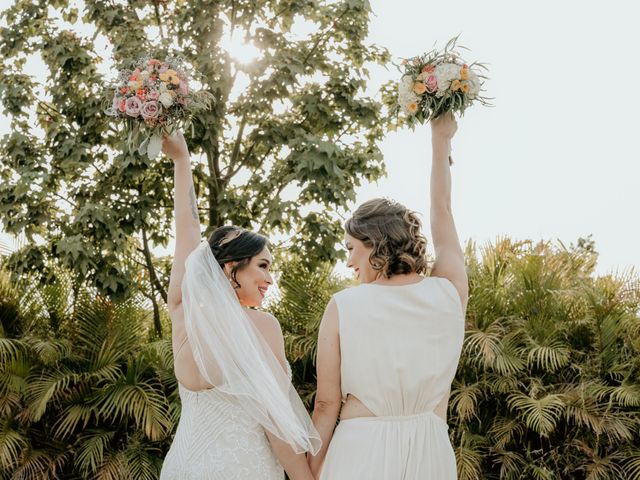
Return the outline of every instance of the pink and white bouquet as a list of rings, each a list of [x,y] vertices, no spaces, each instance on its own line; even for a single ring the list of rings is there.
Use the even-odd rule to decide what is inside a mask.
[[[131,150],[137,149],[139,153],[153,159],[160,153],[163,136],[171,135],[178,129],[184,129],[193,115],[210,107],[214,97],[207,91],[195,91],[189,86],[190,77],[185,63],[175,57],[163,61],[153,58],[143,58],[131,64],[131,68],[120,71],[115,86],[110,108],[106,110],[106,114],[123,121],[128,132],[128,143]]]
[[[481,95],[483,84],[487,77],[480,74],[479,70],[486,70],[485,65],[478,63],[467,64],[460,56],[456,50],[457,37],[449,41],[443,51],[433,50],[422,55],[402,60],[400,68],[403,74],[398,87],[398,107],[405,115],[407,122],[412,126],[416,121],[421,123],[426,122],[446,112],[450,112],[463,114],[465,110],[475,102],[489,106],[488,98]]]

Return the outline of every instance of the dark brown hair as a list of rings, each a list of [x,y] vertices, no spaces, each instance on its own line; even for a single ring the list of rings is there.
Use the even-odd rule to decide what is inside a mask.
[[[374,248],[368,260],[372,267],[387,278],[397,274],[412,273],[424,274],[428,271],[427,250],[427,240],[421,231],[422,227],[420,219],[417,214],[399,203],[388,199],[379,198],[370,200],[359,206],[350,219],[346,221],[345,230],[349,235],[363,242],[365,246]]]
[[[266,237],[260,234],[234,226],[222,226],[213,231],[208,238],[209,245],[213,254],[221,268],[224,269],[224,265],[230,262],[238,262],[231,268],[231,279],[236,289],[241,287],[236,278],[237,272],[250,263],[251,259],[263,251],[264,248],[268,246],[268,241]]]

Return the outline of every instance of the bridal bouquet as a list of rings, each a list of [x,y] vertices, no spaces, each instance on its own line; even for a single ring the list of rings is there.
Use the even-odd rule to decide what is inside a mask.
[[[489,105],[488,98],[481,95],[483,83],[486,77],[480,74],[478,70],[486,70],[485,65],[478,63],[467,64],[460,56],[456,49],[457,37],[449,41],[443,51],[433,50],[422,55],[403,60],[400,68],[403,73],[398,89],[398,107],[404,112],[407,122],[412,126],[416,121],[421,123],[426,122],[446,112],[462,113],[476,101],[484,105]]]
[[[143,58],[131,64],[131,68],[119,72],[114,89],[111,107],[106,110],[107,115],[112,116],[123,122],[128,133],[128,143],[131,150],[137,149],[139,153],[153,159],[160,153],[163,136],[171,135],[178,129],[184,129],[192,115],[210,107],[213,97],[209,92],[192,90],[189,85],[190,77],[185,63],[175,57],[162,61],[152,58]]]

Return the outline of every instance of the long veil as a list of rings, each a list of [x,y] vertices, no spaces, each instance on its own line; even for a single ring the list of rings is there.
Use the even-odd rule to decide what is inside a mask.
[[[302,402],[285,371],[262,336],[241,306],[234,291],[215,258],[207,242],[203,241],[186,259],[186,270],[182,285],[182,294],[186,331],[195,361],[204,379],[221,391],[235,397],[246,412],[267,430],[290,445],[297,454],[308,451],[315,455],[321,447],[321,440]]]

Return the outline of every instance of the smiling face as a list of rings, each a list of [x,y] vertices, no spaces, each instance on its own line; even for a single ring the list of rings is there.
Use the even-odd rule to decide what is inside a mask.
[[[370,256],[373,251],[373,247],[367,247],[364,242],[346,233],[345,234],[345,243],[348,253],[347,265],[349,268],[353,268],[357,277],[361,283],[368,283],[372,282],[378,278],[379,272],[374,269],[370,262]]]
[[[235,276],[236,283],[232,282],[241,305],[248,307],[260,307],[269,287],[273,282],[270,270],[273,259],[269,250],[266,246],[259,254],[251,258],[247,264],[241,267],[236,271]],[[231,270],[236,262],[225,263],[225,272],[231,279]]]

